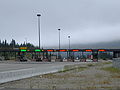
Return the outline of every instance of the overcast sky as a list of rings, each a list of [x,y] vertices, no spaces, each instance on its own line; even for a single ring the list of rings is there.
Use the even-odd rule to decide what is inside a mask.
[[[67,36],[70,35],[71,37],[71,44],[85,44],[92,43],[105,42],[117,40],[120,40],[120,0],[0,0],[0,39],[2,40],[7,39],[10,43],[10,41],[13,37],[18,43],[22,43],[26,40],[24,39],[27,38],[27,42],[30,42],[36,45],[38,45],[38,27],[37,22],[38,20],[36,14],[39,13],[42,15],[41,18],[41,42],[43,47],[56,46],[58,46],[58,30],[56,29],[60,28],[61,30],[61,46],[66,45],[68,44],[68,40]]]

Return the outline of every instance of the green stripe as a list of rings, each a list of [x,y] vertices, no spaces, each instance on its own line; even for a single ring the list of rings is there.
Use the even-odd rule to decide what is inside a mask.
[[[21,49],[21,51],[26,52],[28,50]]]
[[[42,51],[39,49],[34,50],[37,52],[38,52]]]

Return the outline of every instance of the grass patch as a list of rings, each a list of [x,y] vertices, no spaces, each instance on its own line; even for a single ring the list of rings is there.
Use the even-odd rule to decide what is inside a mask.
[[[108,86],[101,86],[101,88],[108,89],[112,90],[113,87],[108,87],[110,86],[106,87]]]
[[[86,90],[98,89],[97,88],[96,86],[92,86],[90,87],[86,87]]]
[[[112,64],[112,62],[108,61],[110,62],[107,61],[105,62],[99,62],[95,64],[92,65],[95,66],[99,66],[108,64]]]
[[[86,65],[89,67],[95,66],[96,65],[90,64]]]
[[[98,78],[102,78],[104,76],[102,75],[97,73],[96,75],[95,73],[95,77]]]
[[[100,86],[102,84],[110,84],[110,81],[106,80],[99,82]]]
[[[82,71],[88,68],[86,67],[74,66],[65,66],[63,70],[59,71],[58,72],[58,73],[71,71],[73,70],[79,72],[80,71]]]
[[[84,75],[78,75],[71,73],[61,73],[57,74],[59,73],[55,73],[53,74],[45,74],[41,77],[43,78],[52,79],[59,79],[57,80],[62,79],[71,78],[75,77],[74,78],[78,77],[82,78],[80,77],[87,77]]]
[[[107,71],[108,71],[112,73],[120,73],[120,69],[112,67],[107,67],[103,68],[100,69]]]
[[[112,62],[105,62],[102,64],[112,64]]]
[[[58,73],[71,71],[74,70],[80,72],[78,71],[82,71],[88,67],[79,67],[77,68],[65,69],[64,69],[60,71],[58,71]]]

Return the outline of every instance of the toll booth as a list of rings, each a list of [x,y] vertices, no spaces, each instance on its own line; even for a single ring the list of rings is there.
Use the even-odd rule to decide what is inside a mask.
[[[119,58],[120,56],[120,52],[118,51],[114,51],[113,54],[113,58]]]
[[[23,62],[28,60],[25,58],[25,52],[18,52],[18,55],[17,60]]]
[[[98,52],[94,52],[93,54],[92,52],[91,60],[92,58],[93,62],[97,62],[98,60]]]

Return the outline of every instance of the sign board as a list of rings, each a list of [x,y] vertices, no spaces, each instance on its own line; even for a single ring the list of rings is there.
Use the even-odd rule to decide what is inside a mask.
[[[27,47],[21,47],[18,49],[27,49]]]

